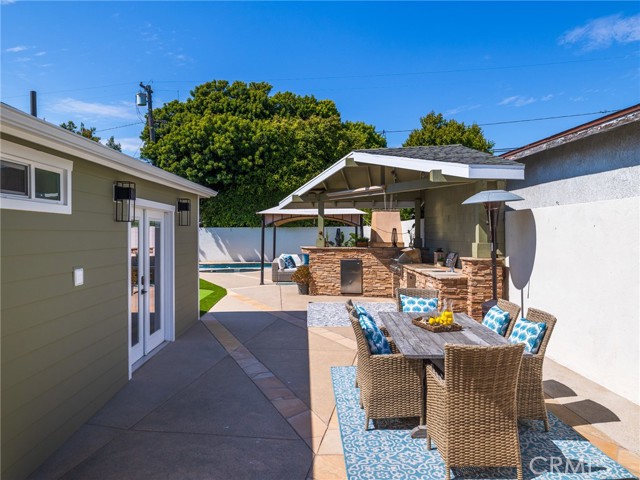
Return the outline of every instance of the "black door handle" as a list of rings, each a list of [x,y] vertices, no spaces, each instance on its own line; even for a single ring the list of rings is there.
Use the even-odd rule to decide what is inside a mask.
[[[141,279],[141,284],[142,288],[141,290],[141,294],[146,294],[147,292],[148,291],[144,289],[144,276],[142,276]]]

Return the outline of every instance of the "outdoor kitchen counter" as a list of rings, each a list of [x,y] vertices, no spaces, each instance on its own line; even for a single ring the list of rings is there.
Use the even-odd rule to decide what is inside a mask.
[[[407,288],[431,288],[439,291],[439,298],[441,302],[445,299],[454,302],[454,311],[465,313],[478,321],[482,319],[482,303],[492,297],[491,264],[491,259],[481,258],[461,257],[462,268],[450,273],[447,268],[426,264],[403,264],[399,286]],[[502,289],[503,268],[498,268],[498,294],[501,299]]]
[[[309,265],[311,276],[310,295],[341,295],[340,277],[341,273],[341,260],[361,260],[363,269],[362,280],[362,295],[374,297],[392,297],[399,278],[392,273],[391,266],[392,260],[399,257],[401,249],[396,247],[312,247],[301,247],[303,253],[309,254]]]

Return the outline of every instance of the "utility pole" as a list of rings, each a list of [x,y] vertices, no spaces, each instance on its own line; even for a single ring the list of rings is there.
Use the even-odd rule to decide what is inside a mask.
[[[153,91],[150,85],[145,85],[140,81],[140,87],[145,91],[147,95],[148,117],[149,134],[151,142],[155,142],[155,131],[153,117],[152,101],[152,97]]]

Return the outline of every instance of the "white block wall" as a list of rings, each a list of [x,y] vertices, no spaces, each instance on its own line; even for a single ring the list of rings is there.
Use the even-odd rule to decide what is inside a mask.
[[[261,228],[199,228],[199,262],[260,262],[261,234]],[[276,256],[285,253],[299,253],[302,246],[315,246],[317,231],[315,227],[296,228],[282,227],[277,229],[276,236]],[[349,234],[355,231],[354,227],[348,226],[341,227],[328,227],[325,230],[327,239],[334,241],[337,228],[341,229],[344,234],[345,240],[349,239]],[[265,228],[265,256],[268,261],[272,261],[272,250],[273,228]],[[408,232],[414,220],[402,221],[403,237],[405,245],[409,244]],[[364,233],[366,237],[370,237],[370,227],[364,226]]]

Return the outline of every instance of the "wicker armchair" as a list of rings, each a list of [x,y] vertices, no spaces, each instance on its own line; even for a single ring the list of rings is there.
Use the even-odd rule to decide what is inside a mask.
[[[370,419],[410,417],[420,417],[422,413],[422,361],[409,359],[399,353],[394,343],[390,342],[393,354],[383,355],[372,355],[362,329],[359,322],[354,316],[349,316],[356,337],[358,356],[358,381],[361,392],[361,404],[365,411],[365,430],[368,430]]]
[[[512,330],[514,325],[518,318],[521,310],[520,306],[516,304],[500,298],[497,302],[497,305],[500,309],[509,313],[509,324],[507,330],[505,334],[505,338],[508,338]]]
[[[419,298],[438,298],[439,294],[438,290],[434,289],[403,288],[398,288],[396,294],[396,298],[397,308],[400,313],[402,311],[402,307],[400,299],[401,294],[408,296]]]
[[[446,479],[450,480],[450,467],[485,467],[516,466],[517,478],[523,480],[517,423],[517,410],[516,403],[518,372],[523,355],[524,345],[520,344],[489,347],[447,344],[445,348],[445,375],[443,379],[432,366],[427,366],[427,447],[431,451],[433,438],[446,466]]]
[[[533,322],[544,322],[547,326],[545,333],[537,353],[523,357],[519,378],[518,389],[518,417],[525,419],[535,419],[544,421],[545,432],[549,430],[549,423],[544,396],[542,380],[543,365],[546,349],[554,328],[557,319],[552,315],[543,311],[533,308],[529,308],[525,318]],[[507,334],[507,338],[511,333],[515,322],[513,322]]]

